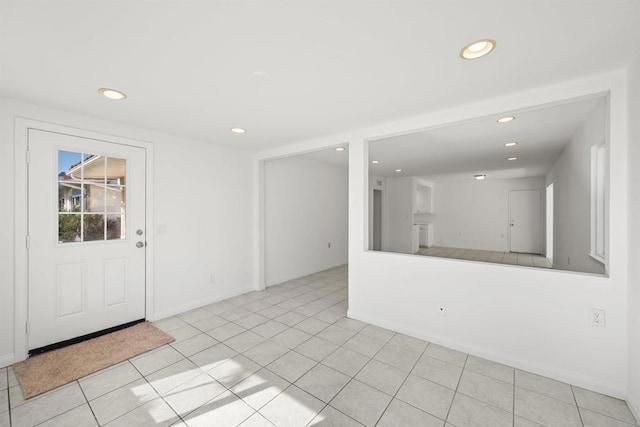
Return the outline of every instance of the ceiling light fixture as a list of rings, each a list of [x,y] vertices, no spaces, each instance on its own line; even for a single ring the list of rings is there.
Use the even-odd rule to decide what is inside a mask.
[[[245,133],[246,131],[246,129],[238,127],[233,127],[235,128],[231,128],[231,132],[239,134]]]
[[[340,152],[345,151],[345,148],[343,147],[336,147],[335,150],[336,151]]]
[[[463,59],[476,59],[484,56],[491,52],[495,48],[496,44],[495,40],[487,39],[482,39],[469,44],[461,50],[460,55]]]
[[[98,88],[98,93],[110,99],[115,100],[122,100],[127,98],[127,95],[123,92],[114,89],[106,88]]]
[[[515,146],[519,143],[515,142],[509,142],[504,144],[505,147],[510,147]]]
[[[264,82],[268,81],[269,77],[268,77],[267,73],[260,71],[256,71],[251,73],[252,77],[256,79],[257,81]]]
[[[395,169],[395,172],[402,172],[402,169]]]
[[[513,116],[506,116],[498,119],[497,120],[498,123],[506,123],[515,120],[515,117]]]
[[[381,162],[378,160],[372,160],[371,163],[374,164],[378,164]]]
[[[478,174],[474,175],[474,177],[476,180],[484,180],[486,178],[486,174]]]
[[[513,161],[518,160],[518,157],[508,157],[507,160],[509,161]]]

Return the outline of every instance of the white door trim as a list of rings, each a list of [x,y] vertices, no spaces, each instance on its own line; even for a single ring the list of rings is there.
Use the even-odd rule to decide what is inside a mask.
[[[539,214],[540,226],[540,243],[539,252],[542,256],[542,245],[544,233],[544,225],[542,221],[543,216],[543,208],[542,193],[541,189],[528,189],[509,189],[509,194],[508,201],[509,205],[508,210],[508,221],[509,219],[508,228],[508,248],[509,252],[512,252],[511,237],[511,213],[512,193],[516,191],[537,191],[539,195],[540,199],[540,210]]]
[[[14,124],[15,128],[14,135],[14,175],[15,183],[14,206],[15,221],[14,228],[15,273],[14,318],[14,362],[26,360],[28,353],[26,326],[28,318],[28,252],[26,246],[26,238],[28,234],[28,173],[26,156],[28,139],[28,129],[35,129],[65,134],[144,148],[146,155],[146,187],[145,192],[146,214],[145,220],[147,229],[146,238],[147,243],[146,252],[145,316],[147,320],[154,320],[153,271],[154,249],[153,240],[155,234],[153,188],[153,143],[127,138],[46,122],[16,116]]]

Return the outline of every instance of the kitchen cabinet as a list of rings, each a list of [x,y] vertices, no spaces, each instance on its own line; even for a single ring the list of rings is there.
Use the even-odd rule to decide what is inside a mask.
[[[414,211],[416,213],[433,213],[432,200],[432,187],[418,182],[414,182],[415,188],[414,192],[415,196]]]

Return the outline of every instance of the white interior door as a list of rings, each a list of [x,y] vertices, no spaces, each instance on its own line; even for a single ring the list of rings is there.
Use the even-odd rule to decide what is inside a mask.
[[[28,135],[29,162],[28,167],[28,248],[29,257],[28,278],[28,348],[31,350],[133,321],[145,318],[145,150],[142,148],[39,130],[30,129]]]
[[[541,254],[541,233],[542,229],[541,218],[541,195],[540,190],[511,190],[510,195],[510,252]]]

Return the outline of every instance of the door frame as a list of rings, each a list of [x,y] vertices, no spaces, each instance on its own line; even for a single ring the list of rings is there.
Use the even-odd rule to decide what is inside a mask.
[[[372,188],[372,212],[373,230],[372,235],[371,250],[382,251],[383,219],[383,213],[382,215],[384,205],[383,200],[383,190],[379,188]],[[377,250],[375,247],[376,239],[376,219],[379,220],[379,233],[378,238],[380,246]],[[379,211],[376,211],[376,192],[380,193],[379,194],[379,201],[380,205],[379,207]]]
[[[508,206],[508,249],[509,253],[512,253],[511,240],[512,227],[510,226],[511,220],[511,204],[512,200],[511,196],[512,192],[519,191],[537,191],[540,199],[540,212],[538,213],[540,222],[540,241],[539,254],[542,255],[543,243],[544,232],[543,213],[543,206],[542,193],[541,189],[528,189],[509,189]]]
[[[153,269],[154,251],[153,239],[155,227],[153,213],[154,200],[153,181],[153,144],[150,142],[123,137],[67,126],[20,117],[16,117],[14,135],[14,173],[15,183],[14,206],[15,221],[14,236],[15,265],[14,324],[14,362],[25,360],[28,354],[27,323],[28,319],[28,286],[29,254],[26,244],[28,233],[28,178],[27,157],[28,135],[29,129],[39,130],[98,140],[113,143],[127,145],[144,149],[146,166],[145,201],[146,254],[145,259],[145,319],[154,321],[154,285]]]

